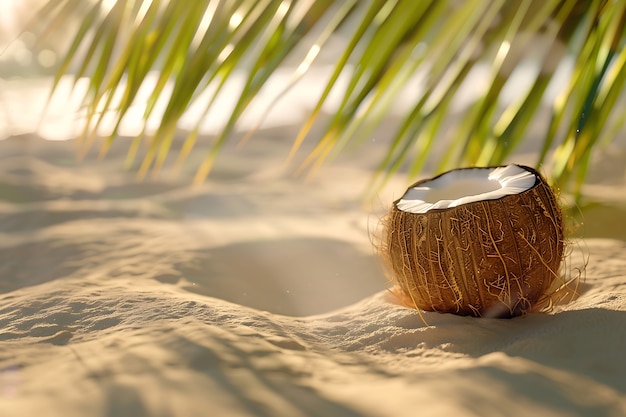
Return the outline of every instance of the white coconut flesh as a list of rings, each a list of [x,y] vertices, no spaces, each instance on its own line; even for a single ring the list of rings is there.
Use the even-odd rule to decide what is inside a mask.
[[[518,194],[530,189],[536,184],[537,178],[535,174],[517,165],[512,164],[503,167],[477,168],[454,170],[428,181],[420,183],[414,187],[408,189],[401,199],[397,202],[396,207],[401,211],[418,214],[427,212],[433,209],[443,209],[455,207],[473,202],[498,199],[508,195]]]

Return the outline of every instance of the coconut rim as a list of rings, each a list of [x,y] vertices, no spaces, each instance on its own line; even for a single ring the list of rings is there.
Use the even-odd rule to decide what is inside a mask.
[[[488,166],[479,166],[459,168],[447,171],[430,178],[426,178],[418,181],[408,187],[401,197],[393,202],[393,208],[403,213],[414,215],[424,215],[431,212],[440,212],[448,210],[453,210],[459,207],[471,205],[487,201],[497,201],[516,195],[522,195],[527,193],[534,189],[542,183],[547,184],[547,183],[541,174],[533,168],[522,164],[506,164],[508,165]],[[516,166],[533,174],[535,178],[534,184],[521,192],[509,194],[504,194],[498,197],[485,199],[481,199],[452,206],[444,207],[431,208],[425,211],[416,213],[414,212],[403,210],[398,207],[398,203],[403,200],[408,191],[423,184],[434,181],[453,172],[473,170],[490,170],[492,171],[498,168],[504,168],[512,165]],[[467,196],[477,195],[477,194],[471,194]]]

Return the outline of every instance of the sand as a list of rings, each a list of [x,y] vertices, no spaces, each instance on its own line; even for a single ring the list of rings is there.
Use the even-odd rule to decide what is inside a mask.
[[[295,134],[294,124],[264,126],[242,151],[229,143],[205,186],[191,187],[194,167],[208,149],[210,131],[190,160],[178,173],[168,170],[141,183],[122,164],[129,140],[119,139],[106,159],[98,161],[93,153],[82,162],[75,159],[75,141],[44,141],[69,138],[77,131],[73,116],[55,104],[52,118],[37,128],[44,95],[39,87],[27,91],[22,87],[2,92],[7,107],[0,145],[0,417],[45,416],[583,416],[626,416],[626,257],[624,141],[600,151],[584,190],[596,203],[583,206],[584,224],[573,239],[567,272],[573,274],[587,262],[579,297],[547,314],[533,314],[509,320],[483,319],[424,312],[428,327],[415,311],[401,306],[393,296],[371,240],[389,203],[402,194],[409,180],[400,174],[368,205],[359,199],[386,144],[376,135],[362,150],[347,152],[308,181],[293,177],[283,163]],[[519,153],[512,162],[531,163],[532,154]]]

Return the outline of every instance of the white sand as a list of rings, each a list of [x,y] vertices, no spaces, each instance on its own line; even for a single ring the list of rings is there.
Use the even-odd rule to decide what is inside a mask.
[[[398,175],[372,206],[363,208],[359,196],[386,147],[385,139],[396,126],[391,122],[369,138],[363,152],[346,151],[338,162],[325,167],[308,184],[293,178],[281,168],[295,134],[293,127],[310,107],[317,88],[314,83],[292,93],[242,152],[229,145],[205,187],[189,187],[194,168],[210,142],[205,140],[177,177],[170,172],[141,184],[121,168],[128,142],[120,138],[107,159],[98,163],[92,154],[83,164],[75,162],[72,142],[45,142],[28,131],[53,139],[67,139],[81,130],[73,112],[81,102],[76,95],[69,104],[53,101],[44,124],[39,126],[50,80],[4,82],[1,92],[0,137],[27,134],[0,142],[0,417],[65,416],[524,416],[626,416],[626,259],[626,186],[624,141],[600,151],[584,193],[612,204],[591,206],[585,212],[582,249],[590,256],[582,296],[548,314],[536,314],[509,320],[479,319],[425,312],[428,328],[415,311],[396,305],[369,238],[386,206],[405,191],[408,181]],[[534,163],[532,141],[510,162]],[[225,118],[221,113],[208,120],[203,133],[211,134]],[[258,117],[273,95],[252,109]],[[122,130],[130,135],[138,129],[131,120]],[[571,267],[582,265],[576,250]],[[255,125],[255,115],[242,126]]]
[[[608,239],[585,239],[589,259],[583,296],[549,314],[536,314],[509,320],[483,319],[426,313],[427,328],[415,311],[398,306],[386,290],[387,283],[372,251],[367,231],[378,214],[361,208],[357,196],[366,179],[365,162],[330,165],[307,185],[273,169],[284,155],[272,147],[280,139],[267,132],[243,152],[227,151],[206,187],[189,188],[190,168],[177,179],[167,176],[139,185],[119,167],[125,144],[119,141],[108,160],[81,164],[73,161],[72,142],[46,142],[29,135],[0,143],[0,417],[35,416],[481,416],[624,416],[626,407],[626,242]]]

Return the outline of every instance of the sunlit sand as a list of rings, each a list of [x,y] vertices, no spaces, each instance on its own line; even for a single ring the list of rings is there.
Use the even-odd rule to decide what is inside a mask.
[[[404,191],[409,181],[399,174],[371,205],[359,199],[384,145],[382,138],[325,166],[307,183],[281,168],[296,132],[294,126],[265,126],[241,151],[232,143],[225,149],[207,183],[197,189],[190,185],[196,164],[209,148],[209,137],[177,175],[167,168],[160,176],[139,184],[123,166],[128,140],[119,139],[106,159],[98,162],[93,151],[83,162],[75,161],[75,141],[46,141],[28,130],[27,122],[0,144],[0,416],[385,416],[500,416],[626,415],[626,243],[610,233],[620,228],[621,217],[597,234],[591,212],[581,231],[587,238],[576,242],[568,265],[573,271],[589,260],[577,299],[555,307],[551,314],[532,314],[508,320],[461,317],[449,314],[423,313],[427,326],[416,311],[401,306],[388,290],[388,282],[370,239],[389,204]],[[624,180],[616,164],[596,170],[585,189],[621,205],[624,201]],[[70,138],[71,129],[57,136]],[[19,90],[5,94],[20,98]]]

